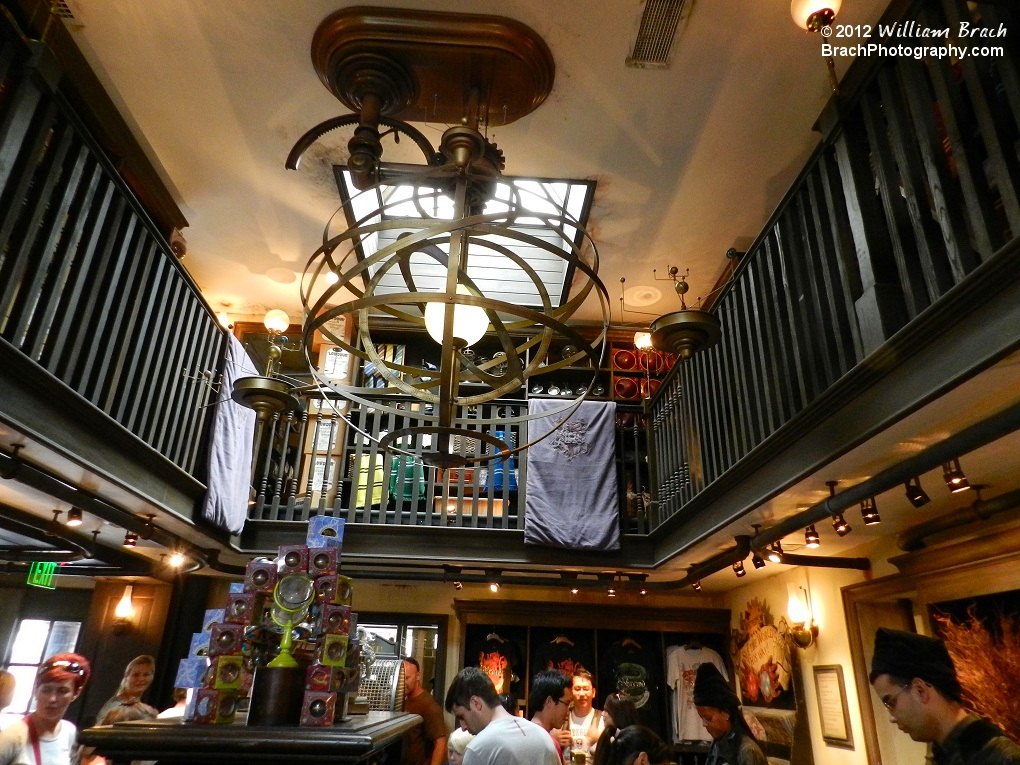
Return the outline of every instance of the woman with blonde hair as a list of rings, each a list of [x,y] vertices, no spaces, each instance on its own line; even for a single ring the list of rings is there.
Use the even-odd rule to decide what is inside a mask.
[[[470,742],[475,737],[469,732],[461,728],[455,728],[448,737],[447,742],[449,765],[462,765],[464,752]]]
[[[101,724],[112,711],[124,706],[137,706],[145,716],[140,719],[155,719],[159,713],[157,709],[141,702],[141,699],[152,683],[155,669],[155,659],[150,655],[140,655],[131,660],[126,667],[120,684],[117,691],[112,698],[107,701],[99,711],[96,718],[97,724]]]

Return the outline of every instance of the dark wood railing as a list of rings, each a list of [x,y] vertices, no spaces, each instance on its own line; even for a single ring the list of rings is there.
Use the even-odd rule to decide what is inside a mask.
[[[883,23],[913,18],[924,29],[958,28],[962,19],[977,27],[1009,29],[1006,37],[953,39],[952,44],[968,51],[964,58],[879,56],[857,60],[820,123],[824,140],[741,264],[713,309],[724,327],[720,344],[676,368],[653,402],[651,422],[657,473],[657,500],[652,517],[652,529],[680,514],[690,500],[817,402],[862,361],[1020,233],[1020,41],[1020,13],[1009,4],[968,4],[962,0],[923,0],[903,12],[892,8]],[[877,39],[876,43],[945,47],[946,40]]]
[[[159,231],[59,91],[59,76],[43,45],[23,39],[16,27],[0,18],[0,338],[186,472],[194,476],[208,417],[209,386],[188,379],[217,368],[225,350],[225,334]]]
[[[378,447],[379,436],[411,425],[409,418],[355,408],[348,411],[341,401],[319,392],[302,396],[304,412],[279,414],[266,424],[254,486],[256,495],[248,514],[251,521],[306,521],[312,514],[345,518],[346,523],[524,530],[527,451],[506,462],[495,461],[461,469],[440,470],[423,464],[421,444],[405,447],[409,455],[396,455]],[[622,531],[626,533],[648,533],[647,505],[650,494],[646,464],[647,450],[644,419],[638,412],[621,410],[616,421],[616,467],[619,484]],[[527,438],[527,421],[513,419],[526,412],[526,400],[502,400],[471,407],[486,431],[509,433],[510,444],[523,443]],[[423,404],[406,399],[408,411],[417,411]],[[466,445],[455,440],[453,447],[465,456]]]

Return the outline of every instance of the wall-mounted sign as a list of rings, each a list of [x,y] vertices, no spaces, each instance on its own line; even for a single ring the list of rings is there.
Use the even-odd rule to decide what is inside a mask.
[[[57,589],[53,582],[57,569],[57,563],[53,562],[33,562],[30,567],[27,582],[28,585],[51,589]]]

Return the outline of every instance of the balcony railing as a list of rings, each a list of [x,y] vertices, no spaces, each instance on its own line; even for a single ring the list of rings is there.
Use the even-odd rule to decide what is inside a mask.
[[[350,412],[342,401],[317,392],[303,396],[304,412],[279,415],[270,420],[264,434],[254,487],[257,494],[248,514],[251,521],[305,521],[312,515],[343,517],[348,524],[368,524],[524,530],[527,451],[507,461],[495,460],[473,466],[443,470],[424,465],[420,455],[426,450],[421,443],[399,445],[407,454],[394,454],[378,447],[379,436],[410,425],[408,418],[354,408]],[[616,420],[616,469],[619,487],[622,531],[632,533],[648,533],[646,509],[649,493],[645,420],[638,412],[621,410]],[[485,429],[506,434],[509,444],[523,443],[527,438],[527,422],[515,419],[526,410],[526,400],[504,400],[471,408],[479,421],[488,420]],[[467,457],[469,444],[454,438],[453,451]],[[409,399],[403,402],[409,412],[418,410],[423,404]]]
[[[0,335],[6,351],[20,353],[112,419],[189,474],[195,475],[208,417],[209,386],[188,379],[217,368],[225,347],[225,334],[165,240],[58,89],[55,69],[42,45],[24,40],[17,29],[0,17]]]
[[[722,323],[724,337],[716,347],[676,368],[652,405],[652,440],[657,469],[657,505],[652,516],[652,529],[682,512],[688,502],[821,399],[878,347],[936,302],[1020,232],[1020,47],[1012,37],[954,39],[952,44],[968,51],[962,58],[930,53],[920,60],[908,56],[861,59],[854,64],[821,124],[825,136],[811,160],[747,254],[714,308]],[[918,28],[958,30],[962,20],[976,27],[1020,29],[1020,14],[1011,6],[948,0],[926,0],[913,4],[900,20],[916,20]],[[946,40],[895,38],[895,43],[946,50]]]

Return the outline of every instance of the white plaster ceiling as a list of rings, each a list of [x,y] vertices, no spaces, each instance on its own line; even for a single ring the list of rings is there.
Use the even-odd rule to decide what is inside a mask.
[[[557,66],[553,92],[535,113],[490,133],[506,156],[507,174],[592,179],[598,182],[590,228],[602,256],[602,279],[609,289],[618,323],[620,277],[649,316],[633,314],[622,318],[641,323],[677,307],[674,293],[651,280],[653,268],[662,276],[670,264],[691,269],[689,298],[706,297],[724,268],[727,248],[744,249],[754,239],[819,140],[811,128],[830,94],[819,39],[793,25],[787,2],[695,0],[666,69],[626,68],[644,6],[640,0],[404,0],[399,3],[271,0],[249,3],[208,2],[204,0],[78,0],[71,4],[79,24],[68,27],[162,174],[188,220],[186,265],[215,309],[249,316],[277,306],[299,317],[298,276],[339,201],[328,164],[343,158],[343,144],[323,144],[307,156],[299,172],[284,170],[284,158],[298,137],[321,121],[347,111],[319,82],[310,62],[310,40],[320,20],[347,5],[383,5],[504,15],[528,24],[547,42]],[[886,0],[845,2],[841,22],[875,22]],[[437,144],[444,125],[417,125]],[[836,61],[841,74],[849,62]]]

